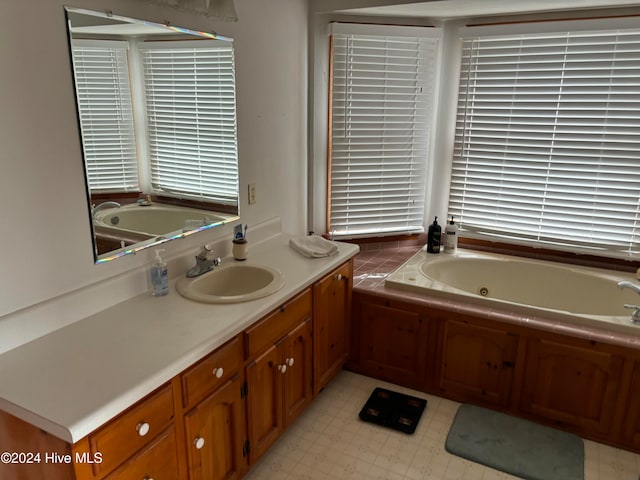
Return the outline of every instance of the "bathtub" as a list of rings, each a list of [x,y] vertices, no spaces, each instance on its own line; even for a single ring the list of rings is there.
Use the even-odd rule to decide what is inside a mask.
[[[126,236],[127,234],[137,236],[143,235],[151,238],[160,235],[166,235],[178,233],[184,230],[194,230],[204,226],[218,224],[228,220],[229,216],[209,211],[169,205],[155,204],[143,206],[136,204],[132,204],[116,208],[111,208],[99,211],[94,216],[94,226],[97,232]]]
[[[640,285],[640,281],[631,273],[575,266],[510,256],[465,250],[460,250],[455,254],[429,254],[423,251],[417,253],[385,279],[385,287],[448,298],[510,312],[633,333],[640,336],[640,326],[630,323],[632,310],[623,308],[625,304],[640,304],[640,295],[628,289],[621,290],[617,286],[618,281],[627,280]]]

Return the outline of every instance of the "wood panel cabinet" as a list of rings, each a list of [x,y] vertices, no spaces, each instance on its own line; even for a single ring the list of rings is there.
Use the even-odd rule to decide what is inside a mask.
[[[518,336],[502,328],[474,324],[467,320],[447,320],[443,324],[441,332],[439,360],[440,360],[437,376],[437,384],[441,392],[452,398],[463,400],[474,400],[479,403],[505,406],[509,405],[514,377],[514,368],[518,343]]]
[[[353,261],[349,261],[313,285],[314,358],[314,392],[318,393],[343,367],[349,356],[349,335],[351,316],[351,308]]]
[[[359,332],[360,344],[359,366],[362,372],[381,379],[418,388],[423,388],[425,383],[425,376],[428,362],[427,357],[429,340],[427,319],[418,311],[410,311],[399,308],[388,302],[384,304],[366,302],[360,305],[359,311],[361,328]]]
[[[300,414],[313,399],[312,368],[313,347],[311,334],[312,330],[311,311],[311,290],[306,290],[248,330],[246,334],[249,356],[246,372],[248,390],[247,399],[248,433],[250,448],[250,463],[254,464],[278,438],[287,426]]]
[[[168,384],[158,390],[92,434],[88,436],[89,458],[101,457],[101,461],[92,464],[93,476],[101,477],[115,468],[141,449],[147,446],[162,432],[172,425],[174,416],[174,407],[172,385]]]
[[[551,339],[534,337],[528,339],[527,344],[524,378],[520,407],[522,411],[547,419],[575,427],[586,432],[608,433],[611,429],[623,370],[624,357],[614,353],[609,349],[591,342],[574,339]]]
[[[623,426],[622,435],[625,442],[637,451],[640,451],[640,360],[636,360],[633,364],[631,373],[630,386],[629,390],[626,396],[627,400],[624,407],[625,411],[622,424]]]
[[[285,337],[269,348],[247,366],[248,401],[247,405],[251,464],[255,463],[278,438],[287,426],[295,420],[312,400],[312,364],[311,321],[310,317],[302,322]]]
[[[242,478],[248,467],[248,462],[246,448],[246,429],[244,393],[244,375],[237,372],[234,377],[208,397],[201,402],[184,417],[187,447],[188,473],[190,480],[229,480]]]

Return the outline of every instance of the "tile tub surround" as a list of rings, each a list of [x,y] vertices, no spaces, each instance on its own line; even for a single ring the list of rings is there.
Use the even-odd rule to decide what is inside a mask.
[[[437,297],[426,294],[394,289],[385,286],[386,277],[414,255],[422,247],[414,246],[400,246],[392,243],[390,247],[380,243],[370,247],[365,246],[355,258],[354,269],[354,292],[360,292],[413,303],[424,306],[477,316],[506,323],[572,336],[578,338],[633,348],[640,349],[640,326],[637,335],[583,325],[579,325],[557,320],[552,320],[537,316],[508,310],[508,307],[496,308],[473,304],[452,298]]]
[[[175,278],[170,283],[170,294],[163,297],[153,297],[147,292],[0,355],[0,409],[36,426],[69,443],[75,443],[196,362],[356,254],[358,246],[341,243],[338,256],[307,260],[289,247],[290,234],[279,234],[253,245],[247,263],[263,264],[280,270],[287,279],[283,288],[269,297],[238,304],[214,305],[194,302],[182,297],[175,289]],[[225,257],[222,261],[233,262],[232,258]]]

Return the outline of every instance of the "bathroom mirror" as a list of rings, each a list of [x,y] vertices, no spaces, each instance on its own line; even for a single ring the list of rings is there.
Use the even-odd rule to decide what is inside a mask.
[[[213,34],[77,8],[65,7],[83,155],[89,214],[96,262],[101,263],[239,219],[234,57],[232,39]]]

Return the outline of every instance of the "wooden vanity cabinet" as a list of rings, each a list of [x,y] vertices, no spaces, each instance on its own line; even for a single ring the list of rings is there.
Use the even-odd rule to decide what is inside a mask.
[[[243,477],[248,468],[246,424],[245,387],[243,366],[244,354],[243,338],[240,334],[190,368],[181,375],[182,393],[183,397],[185,438],[187,453],[187,470],[189,480],[207,480],[238,479]]]
[[[514,369],[519,337],[501,326],[486,323],[478,324],[461,316],[456,316],[455,319],[448,319],[442,323],[438,356],[439,361],[436,376],[438,390],[445,396],[462,401],[473,401],[483,404],[505,407],[510,403],[514,378]]]
[[[243,373],[236,373],[234,377],[201,402],[184,416],[187,451],[188,474],[189,480],[208,480],[239,479],[243,477],[248,468],[245,406],[243,391],[244,377]]]
[[[311,290],[307,289],[245,332],[248,360],[246,369],[247,387],[247,416],[250,457],[250,464],[254,464],[279,437],[286,427],[292,423],[313,399],[312,368],[313,347],[311,334],[312,330],[311,314],[312,310]]]
[[[314,358],[314,390],[316,394],[342,369],[349,356],[349,335],[351,316],[351,304],[353,273],[353,260],[350,260],[313,285]]]

